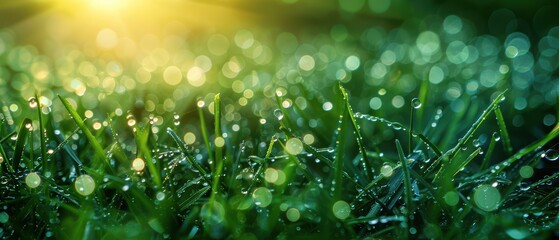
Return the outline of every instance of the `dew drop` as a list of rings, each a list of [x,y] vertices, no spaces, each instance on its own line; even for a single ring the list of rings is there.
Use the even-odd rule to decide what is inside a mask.
[[[501,137],[499,133],[495,132],[493,133],[493,137],[496,142],[500,141]]]
[[[549,149],[543,154],[546,159],[550,161],[557,161],[555,160],[559,159],[559,151],[554,149]]]
[[[165,193],[161,192],[158,192],[156,195],[156,199],[160,201],[163,201],[165,198]]]
[[[478,139],[474,139],[472,143],[475,148],[476,146],[476,148],[480,146],[480,140]]]
[[[30,99],[29,97],[28,103],[31,108],[36,108],[38,105],[37,99],[35,97],[31,97]]]
[[[411,104],[414,109],[418,109],[421,108],[422,104],[420,100],[417,98],[413,98],[411,102]]]
[[[283,116],[283,111],[282,113],[281,109],[275,109],[274,111],[274,115],[278,120],[282,120],[284,115]]]

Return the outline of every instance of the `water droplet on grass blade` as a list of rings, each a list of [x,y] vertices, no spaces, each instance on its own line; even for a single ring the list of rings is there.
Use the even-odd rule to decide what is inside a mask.
[[[156,195],[156,199],[160,201],[163,201],[165,198],[165,193],[161,192],[158,192]]]
[[[90,195],[94,190],[95,188],[95,182],[91,176],[87,175],[82,175],[78,177],[77,177],[74,184],[75,186],[76,191],[81,195],[86,196]]]
[[[417,98],[413,98],[411,102],[411,104],[414,109],[418,109],[421,108],[422,104],[420,100]]]
[[[36,188],[40,185],[41,181],[41,180],[40,176],[36,173],[35,172],[31,172],[25,177],[25,181],[26,185],[30,188]]]
[[[554,149],[549,149],[543,154],[544,158],[545,158],[550,161],[554,161],[558,159],[559,159],[559,151]]]
[[[38,102],[36,98],[34,97],[30,97],[32,98],[29,98],[28,102],[30,107],[32,108],[36,108],[38,106]]]
[[[480,140],[478,139],[474,139],[472,143],[475,148],[476,146],[476,148],[480,146]]]
[[[283,118],[283,111],[282,113],[281,109],[275,109],[274,111],[274,115],[278,120],[282,120]]]
[[[493,137],[496,142],[500,141],[501,137],[499,133],[495,132],[493,133]]]

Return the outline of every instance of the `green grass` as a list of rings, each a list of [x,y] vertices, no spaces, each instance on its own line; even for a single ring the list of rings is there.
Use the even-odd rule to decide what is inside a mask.
[[[112,117],[108,128],[93,130],[64,97],[60,99],[78,129],[57,140],[57,147],[48,152],[45,141],[56,129],[52,122],[43,122],[51,115],[39,112],[41,128],[29,132],[31,119],[22,119],[16,135],[8,129],[2,130],[8,134],[2,140],[2,213],[9,218],[3,225],[3,236],[75,238],[123,238],[127,239],[256,237],[261,238],[285,237],[362,238],[368,236],[378,238],[467,238],[485,236],[547,238],[558,225],[556,215],[559,191],[547,187],[558,178],[557,174],[541,178],[519,174],[519,168],[526,166],[535,171],[545,149],[559,134],[559,125],[538,141],[515,152],[504,160],[493,153],[496,145],[502,144],[505,150],[512,149],[499,105],[505,93],[499,94],[467,129],[450,132],[432,131],[425,136],[400,123],[351,111],[347,90],[338,88],[337,118],[332,118],[337,129],[330,130],[335,138],[334,145],[322,147],[307,143],[294,126],[298,114],[278,106],[284,115],[278,127],[263,147],[264,151],[249,150],[225,137],[224,146],[217,142],[225,134],[235,134],[222,128],[221,95],[216,95],[213,102],[214,121],[207,123],[203,117],[208,109],[200,108],[199,117],[202,135],[201,142],[187,145],[177,132],[184,132],[179,126],[159,126],[167,129],[156,140],[150,124],[139,123],[133,127],[132,139],[126,141],[136,147],[127,148],[119,142],[120,117]],[[398,132],[395,147],[386,148],[381,155],[367,140],[375,134],[362,135],[361,131],[371,124]],[[95,182],[95,188],[90,195],[83,196],[77,193],[73,182],[75,177],[87,173]],[[467,147],[481,134],[494,129],[501,133],[501,141],[492,137],[488,146]],[[477,197],[477,188],[485,184],[496,189],[501,199]],[[24,179],[31,172],[37,172],[41,178],[41,187],[29,188]],[[440,134],[459,136],[455,145],[447,149],[439,149],[438,144],[445,139]],[[136,158],[144,159],[147,167],[140,171],[132,170],[131,163]],[[406,155],[400,142],[411,137],[412,153]],[[452,116],[448,116],[440,122],[452,121]],[[497,121],[488,117],[494,113]],[[73,134],[84,135],[75,139]],[[8,139],[17,135],[16,141]],[[206,128],[213,124],[213,131]],[[25,162],[25,168],[18,167]]]
[[[559,237],[559,196],[558,185],[559,127],[558,80],[559,28],[544,23],[547,12],[528,8],[537,15],[532,19],[512,19],[507,27],[489,25],[503,17],[525,16],[513,10],[472,11],[471,19],[431,3],[410,13],[409,4],[392,2],[383,14],[374,1],[345,1],[324,5],[315,17],[315,4],[298,1],[276,1],[278,8],[272,3],[231,3],[217,8],[241,8],[239,19],[254,20],[254,25],[237,30],[236,19],[230,19],[234,29],[210,28],[191,31],[189,24],[152,22],[162,32],[150,33],[139,29],[141,24],[118,24],[132,29],[111,27],[75,29],[68,23],[68,30],[52,32],[73,16],[58,17],[55,9],[43,13],[56,21],[36,22],[44,16],[32,17],[8,29],[0,29],[0,233],[0,239],[477,239],[550,239]],[[164,17],[187,16],[176,4],[179,14],[160,12]],[[277,14],[278,23],[269,25],[267,14]],[[299,9],[285,22],[288,6]],[[477,18],[474,13],[491,14]]]

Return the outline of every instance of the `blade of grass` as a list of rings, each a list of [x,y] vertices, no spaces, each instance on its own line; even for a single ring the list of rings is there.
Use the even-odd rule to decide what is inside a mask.
[[[492,136],[491,139],[490,143],[487,149],[482,163],[480,167],[480,170],[484,170],[485,169],[489,166],[494,148],[496,144],[496,140],[494,136]]]
[[[47,150],[45,136],[44,123],[41,108],[41,106],[37,92],[35,92],[35,98],[38,103],[36,108],[37,110],[38,119],[39,123],[40,145],[42,164],[43,173],[44,175],[47,170]]]
[[[143,158],[147,164],[149,170],[154,182],[157,186],[159,188],[162,184],[159,170],[157,168],[153,162],[153,159],[150,150],[148,146],[149,135],[151,129],[149,125],[148,126],[141,128],[138,127],[134,134],[138,150],[137,157]]]
[[[212,172],[214,171],[214,167],[215,163],[214,155],[210,153],[211,146],[210,144],[209,137],[207,131],[207,127],[205,121],[204,114],[202,110],[203,109],[199,107],[198,109],[200,125],[200,129],[202,134],[203,140],[205,146],[208,151],[208,155],[210,160],[210,168]]]
[[[449,168],[451,175],[449,176],[454,176],[462,169],[468,164],[477,156],[480,154],[481,150],[481,148],[477,148],[475,151],[470,154],[466,160],[461,162],[457,164],[451,164],[453,165]],[[456,160],[453,162],[457,162]]]
[[[501,111],[499,106],[497,106],[495,110],[495,113],[500,132],[502,139],[504,149],[507,155],[508,156],[512,155],[513,148],[512,147],[510,142],[510,138],[507,130],[503,115]]]
[[[15,130],[14,132],[12,132],[7,136],[0,141],[0,157],[2,157],[3,162],[6,167],[6,169],[9,173],[13,173],[14,171],[14,169],[10,162],[8,157],[2,145],[3,142],[8,139],[15,134],[16,134]]]
[[[101,161],[104,165],[106,165],[108,169],[112,171],[113,169],[105,155],[105,152],[100,144],[88,128],[84,123],[84,122],[77,112],[70,104],[66,99],[59,95],[59,98],[65,107],[72,117],[72,118],[77,125],[84,134],[88,141],[92,146],[95,158],[97,161]]]
[[[413,105],[413,100],[412,103],[410,105],[410,122],[408,134],[409,135],[408,140],[408,154],[411,154],[412,152],[413,147],[412,144],[414,128],[414,111],[415,109]]]
[[[262,166],[267,163],[271,156],[274,144],[275,143],[277,142],[277,138],[276,135],[273,135],[271,139],[267,150],[265,156],[262,160],[262,163],[254,175],[255,181],[252,181],[248,189],[248,192],[251,192],[254,185],[257,181],[259,177],[263,167]]]
[[[427,78],[426,77],[421,81],[421,85],[419,91],[418,97],[421,103],[425,104],[426,102],[427,104],[427,100],[429,88],[429,82]],[[418,109],[417,114],[418,119],[419,123],[418,124],[419,126],[423,126],[422,122],[424,118],[425,108],[421,107],[423,108]]]
[[[367,178],[367,180],[372,179],[371,175],[372,173],[372,169],[369,162],[363,142],[363,138],[360,131],[360,127],[357,124],[350,104],[349,103],[348,95],[345,89],[340,85],[339,87],[341,92],[342,92],[343,99],[345,103],[345,109],[347,112],[350,121],[354,131],[357,136],[357,142],[359,149],[360,152],[362,156],[362,160],[364,164],[365,168],[365,174]]]
[[[347,106],[344,102],[347,102],[347,95],[341,85],[339,88],[341,92],[342,100],[344,104],[340,104],[341,108],[339,118],[339,123],[336,144],[336,153],[334,161],[334,194],[334,200],[338,200],[341,196],[343,183],[342,179],[344,167],[345,150],[346,134],[346,110]]]
[[[13,160],[13,164],[14,170],[18,169],[23,156],[24,147],[25,145],[25,141],[29,132],[28,126],[33,123],[30,119],[26,118],[25,118],[20,126],[20,128],[17,136],[15,149],[12,160]],[[34,168],[32,167],[34,166],[26,166],[30,169]]]
[[[218,189],[224,165],[222,157],[222,146],[217,146],[216,142],[217,142],[218,138],[222,138],[221,135],[221,127],[220,104],[221,106],[220,94],[216,94],[214,98],[214,136],[215,158],[215,162],[216,166],[215,170],[212,174],[213,178],[212,185],[212,193],[210,199],[210,203],[211,201],[212,205],[215,200],[217,194],[219,194]]]
[[[420,138],[419,139],[431,148],[431,149],[435,154],[437,158],[441,157],[443,154],[443,153],[435,144],[430,141],[427,137],[420,133],[412,133],[412,135],[415,135]]]
[[[493,169],[496,170],[492,173],[495,175],[499,174],[510,166],[515,162],[519,160],[526,155],[534,152],[535,150],[540,148],[552,140],[559,136],[559,122],[545,137],[530,145],[522,149],[517,152],[512,156],[498,164],[499,168]],[[488,169],[485,171],[478,174],[486,174],[484,173],[490,169]]]
[[[14,131],[13,131],[1,139],[0,140],[0,144],[5,142],[5,141],[9,139],[18,132]]]
[[[401,163],[403,175],[404,185],[405,190],[404,193],[404,198],[407,211],[405,211],[406,217],[406,228],[405,235],[407,238],[408,234],[410,215],[413,211],[412,200],[412,194],[410,174],[407,162],[407,158],[406,160],[401,144],[397,138],[395,141],[398,153],[398,156]]]
[[[489,114],[495,110],[498,106],[499,103],[504,99],[504,95],[507,91],[504,91],[497,95],[497,96],[488,107],[484,110],[482,114],[474,123],[468,130],[455,147],[450,150],[449,159],[453,159],[456,154],[466,143],[486,120]]]
[[[212,183],[206,171],[188,152],[187,148],[186,150],[186,145],[182,140],[171,128],[167,128],[167,132],[175,142],[176,143],[188,162],[198,170],[201,175],[206,181],[209,185]]]
[[[196,201],[205,195],[207,191],[211,189],[211,188],[209,185],[198,190],[193,193],[189,194],[189,196],[184,200],[179,202],[180,210],[181,212],[185,210],[195,203]]]

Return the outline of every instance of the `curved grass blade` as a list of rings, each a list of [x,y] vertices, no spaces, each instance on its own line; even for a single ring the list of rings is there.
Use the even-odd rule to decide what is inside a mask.
[[[489,166],[491,159],[496,143],[495,137],[491,137],[491,140],[489,145],[486,151],[486,153],[482,163],[480,167],[480,170],[484,170],[485,169]]]
[[[23,156],[24,147],[26,138],[29,131],[28,126],[33,123],[30,119],[26,118],[25,118],[20,126],[20,128],[18,132],[14,154],[12,159],[13,163],[14,170],[18,169]],[[26,166],[30,169],[34,166]]]
[[[471,128],[469,128],[465,135],[461,138],[457,145],[449,151],[449,159],[450,159],[454,158],[457,153],[468,141],[479,128],[483,122],[485,122],[489,114],[495,110],[498,106],[499,103],[504,99],[504,95],[506,92],[506,90],[497,95],[497,96],[488,107],[484,110],[482,114],[474,123]]]
[[[429,146],[434,153],[435,153],[436,157],[441,157],[443,154],[443,152],[433,143],[424,135],[421,133],[412,133],[412,136],[415,135],[423,142],[428,146]],[[411,134],[411,131],[410,132]]]
[[[70,104],[66,99],[59,95],[58,96],[65,107],[72,117],[74,121],[78,126],[85,136],[91,145],[93,149],[95,158],[100,161],[104,164],[112,171],[113,169],[105,155],[105,152],[100,144],[88,128],[84,123],[84,122],[77,112]]]
[[[185,210],[195,203],[195,202],[206,194],[211,188],[210,186],[206,186],[192,193],[184,200],[179,202],[180,210],[180,211],[184,211]]]
[[[360,127],[357,125],[353,112],[351,108],[346,90],[340,85],[340,91],[342,92],[342,96],[345,104],[345,108],[354,131],[357,136],[357,142],[359,149],[360,152],[362,156],[362,161],[364,162],[365,170],[365,174],[367,178],[368,179],[372,179],[371,175],[372,173],[372,169],[369,162],[363,142],[363,138],[360,131]]]
[[[497,106],[495,110],[495,113],[497,121],[500,131],[503,143],[503,145],[504,149],[508,156],[512,155],[513,148],[512,147],[510,142],[510,138],[507,130],[503,115],[501,111],[499,106]]]
[[[35,92],[35,98],[38,103],[36,108],[37,110],[39,125],[40,145],[41,156],[43,168],[43,173],[44,175],[47,170],[47,151],[45,135],[44,124],[41,108],[41,106],[37,92]]]
[[[5,164],[8,172],[13,173],[14,171],[14,170],[8,159],[9,159],[5,152],[5,151],[2,145],[0,143],[0,156]]]
[[[212,192],[210,202],[216,201],[215,198],[218,193],[218,188],[220,184],[221,175],[223,170],[224,165],[224,161],[222,157],[222,151],[223,146],[217,146],[216,142],[217,142],[218,138],[222,138],[221,135],[221,125],[220,104],[221,106],[220,94],[216,94],[214,98],[214,136],[215,158],[215,165],[216,163],[215,171],[211,173],[213,177],[212,184]]]
[[[412,194],[410,174],[406,158],[405,157],[402,147],[399,141],[399,140],[396,139],[395,141],[398,153],[399,159],[402,165],[403,178],[405,191],[404,192],[404,196],[405,204],[407,209],[406,214],[406,222],[408,222],[410,213],[413,211],[412,200]],[[406,224],[406,227],[409,228],[409,224]],[[405,236],[406,235],[407,236],[408,231],[406,230]]]
[[[200,125],[200,129],[202,134],[203,140],[205,146],[208,151],[212,148],[211,147],[209,140],[209,137],[207,131],[207,127],[205,121],[204,115],[202,109],[203,108],[198,108],[199,117]],[[208,152],[208,154],[211,164],[210,163],[210,168],[213,172],[215,162],[214,155]]]
[[[167,128],[167,132],[175,142],[176,143],[188,162],[197,169],[208,184],[211,184],[211,180],[210,180],[206,171],[199,163],[192,158],[188,152],[188,151],[185,146],[185,144],[180,138],[171,128]]]
[[[336,153],[334,161],[334,166],[335,164],[334,171],[334,199],[338,199],[341,197],[342,187],[343,185],[342,176],[344,168],[344,159],[346,138],[346,109],[348,105],[343,104],[339,118],[339,122],[338,133],[336,143]],[[340,85],[340,90],[342,94],[342,101],[347,102],[347,95]]]
[[[449,176],[454,176],[462,169],[468,164],[477,156],[480,154],[481,150],[481,148],[477,148],[475,151],[470,154],[466,160],[460,163],[456,164],[453,163],[457,161],[455,159],[449,168],[450,168],[449,170],[451,175]]]
[[[517,152],[512,156],[498,164],[499,168],[496,168],[493,174],[496,175],[500,174],[503,171],[509,166],[513,166],[511,164],[519,160],[526,155],[533,153],[537,149],[543,146],[552,140],[559,136],[559,122],[552,130],[552,131],[543,138],[536,142],[522,149]],[[490,169],[486,169],[485,171],[479,174],[483,174]]]
[[[5,142],[5,141],[9,139],[14,135],[16,134],[16,131],[14,131],[12,132],[1,139],[0,140],[0,144]]]
[[[161,179],[159,171],[153,162],[152,156],[150,150],[148,146],[149,134],[151,129],[148,125],[148,127],[140,128],[135,132],[135,136],[136,144],[138,148],[138,157],[142,157],[144,158],[154,182],[158,187],[161,187]]]

